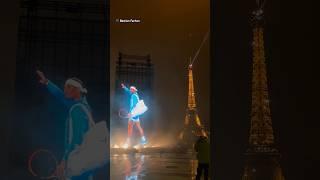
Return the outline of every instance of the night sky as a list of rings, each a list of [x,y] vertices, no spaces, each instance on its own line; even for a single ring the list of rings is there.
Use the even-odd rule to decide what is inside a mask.
[[[210,11],[209,0],[197,0],[197,4],[192,0],[177,1],[167,0],[156,1],[134,0],[111,0],[111,39],[110,43],[111,49],[111,95],[113,94],[115,78],[115,63],[117,60],[119,51],[124,53],[138,55],[151,55],[151,59],[155,67],[154,92],[156,104],[152,109],[155,110],[155,114],[154,123],[156,124],[154,132],[169,131],[177,136],[176,130],[182,129],[187,105],[187,78],[189,57],[194,56],[202,41],[205,35],[209,31],[210,15]],[[194,65],[195,90],[200,119],[209,127],[210,68],[209,47],[209,39],[203,47]],[[128,19],[141,19],[142,22],[138,24],[123,24],[115,22],[117,18]]]

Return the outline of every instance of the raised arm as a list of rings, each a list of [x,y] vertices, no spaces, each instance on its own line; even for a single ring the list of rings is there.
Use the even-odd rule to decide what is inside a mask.
[[[60,101],[64,103],[65,103],[65,99],[63,91],[57,86],[52,82],[48,80],[47,87],[48,91],[53,95]]]
[[[66,99],[64,95],[64,92],[57,86],[52,82],[49,79],[47,86],[48,91],[54,96],[61,102],[66,106],[69,108],[72,106],[73,102],[71,99]]]
[[[40,79],[39,82],[47,87],[48,91],[53,95],[60,101],[64,104],[64,105],[69,106],[72,104],[70,100],[67,100],[64,96],[64,92],[52,82],[45,77],[44,73],[38,70],[37,73]]]
[[[130,94],[130,90],[122,83],[121,86],[125,91],[126,93]]]

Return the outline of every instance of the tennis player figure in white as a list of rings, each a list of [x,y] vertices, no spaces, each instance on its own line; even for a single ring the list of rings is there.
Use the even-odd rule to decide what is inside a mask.
[[[128,121],[128,135],[125,146],[130,146],[131,144],[130,140],[132,136],[133,125],[136,125],[137,129],[138,128],[141,138],[141,144],[143,145],[147,144],[147,141],[144,135],[144,132],[140,124],[140,122],[139,115],[133,117],[131,113],[139,101],[139,97],[137,91],[138,91],[136,87],[132,86],[131,85],[129,90],[122,82],[121,86],[125,91],[127,93],[130,95],[130,110],[128,116],[129,120]]]

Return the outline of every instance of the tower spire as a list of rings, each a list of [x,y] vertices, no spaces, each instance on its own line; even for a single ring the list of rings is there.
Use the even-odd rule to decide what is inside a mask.
[[[193,77],[192,64],[189,64],[188,77],[188,109],[193,110],[197,109],[196,108],[195,92],[194,87]]]

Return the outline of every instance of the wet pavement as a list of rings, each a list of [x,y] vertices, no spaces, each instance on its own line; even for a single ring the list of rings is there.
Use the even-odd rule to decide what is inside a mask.
[[[111,161],[110,174],[111,180],[193,180],[196,174],[197,162],[193,154],[187,154],[165,153],[150,153],[146,154],[140,153],[132,153],[128,154],[111,154]]]

